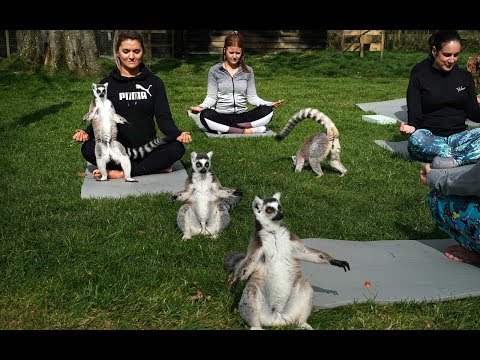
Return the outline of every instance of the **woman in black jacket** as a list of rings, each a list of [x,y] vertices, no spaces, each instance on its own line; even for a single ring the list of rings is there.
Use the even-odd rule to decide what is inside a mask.
[[[138,31],[122,30],[117,30],[114,37],[113,46],[115,60],[117,67],[113,69],[110,75],[103,79],[100,83],[108,83],[108,98],[113,103],[116,113],[122,116],[127,120],[129,124],[118,124],[118,141],[127,148],[136,148],[144,145],[157,137],[155,123],[165,136],[166,144],[161,145],[141,159],[137,160],[131,160],[132,166],[131,177],[163,172],[172,172],[171,166],[184,155],[185,151],[184,143],[189,143],[192,139],[189,132],[183,132],[178,129],[172,117],[163,81],[149,70],[143,62],[143,57],[145,50],[142,34]],[[92,126],[90,125],[84,130],[76,130],[73,139],[82,143],[82,156],[92,164],[97,165],[94,151],[95,145]],[[108,173],[108,178],[115,179],[124,177],[121,167],[113,161],[107,165]],[[95,178],[100,178],[100,173],[97,168],[93,173]]]

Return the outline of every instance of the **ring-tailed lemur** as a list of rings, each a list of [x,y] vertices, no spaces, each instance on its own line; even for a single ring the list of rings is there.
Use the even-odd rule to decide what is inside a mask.
[[[321,164],[328,157],[330,166],[340,172],[342,177],[347,174],[347,170],[340,161],[340,143],[338,138],[339,134],[338,130],[332,120],[322,112],[317,109],[310,108],[306,108],[299,111],[292,116],[281,131],[274,137],[279,141],[284,139],[293,129],[299,122],[306,118],[312,119],[324,126],[327,132],[321,132],[315,133],[308,137],[297,151],[296,155],[292,156],[293,163],[295,168],[295,172],[301,172],[306,162],[319,177],[323,175]]]
[[[256,196],[253,201],[252,206],[255,217],[255,230],[248,247],[247,253],[231,252],[224,258],[224,267],[234,274],[230,281],[232,290],[239,281],[248,280],[243,291],[239,304],[239,312],[244,321],[253,329],[260,329],[264,326],[279,326],[293,324],[305,329],[312,329],[307,320],[311,314],[313,299],[313,290],[307,279],[301,273],[300,260],[322,264],[328,264],[340,267],[346,271],[351,269],[347,261],[334,259],[327,253],[305,246],[301,239],[282,225],[283,214],[280,202],[280,193],[275,193],[273,197],[261,199]]]
[[[108,181],[106,165],[111,159],[121,165],[125,175],[125,181],[132,182],[137,182],[131,176],[131,164],[130,159],[143,158],[155,148],[167,142],[163,139],[157,138],[142,146],[137,148],[125,148],[121,143],[117,141],[117,123],[122,124],[127,123],[126,119],[116,113],[113,105],[107,97],[107,93],[108,83],[102,84],[98,84],[92,83],[93,98],[90,104],[88,113],[83,118],[83,123],[91,120],[95,138],[95,154],[98,168],[103,176],[98,181]]]
[[[223,187],[212,171],[211,160],[213,152],[211,151],[206,154],[193,152],[191,154],[191,160],[192,170],[185,182],[184,190],[178,192],[172,195],[172,201],[178,200],[186,203],[180,207],[177,217],[177,223],[183,234],[183,240],[189,239],[193,236],[200,234],[212,236],[214,239],[228,226],[230,219],[229,211],[236,205],[243,195],[241,191],[237,189]]]

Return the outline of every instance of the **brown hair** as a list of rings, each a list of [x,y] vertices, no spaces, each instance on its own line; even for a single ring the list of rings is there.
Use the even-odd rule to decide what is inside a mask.
[[[233,31],[228,35],[226,36],[222,53],[222,61],[226,61],[226,51],[228,47],[238,47],[242,49],[242,53],[240,59],[240,64],[244,72],[249,72],[244,58],[243,43],[243,37],[237,32],[239,31]]]
[[[117,68],[120,70],[121,68],[121,63],[117,53],[122,42],[126,40],[137,40],[141,44],[143,56],[145,54],[145,49],[143,37],[142,33],[140,31],[132,30],[116,30],[114,34],[113,43],[113,54]],[[142,61],[143,57],[142,55]]]

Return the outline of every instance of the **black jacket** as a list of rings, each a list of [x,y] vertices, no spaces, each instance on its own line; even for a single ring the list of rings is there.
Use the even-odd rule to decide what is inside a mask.
[[[436,136],[449,136],[467,129],[465,122],[467,118],[475,122],[480,122],[480,108],[477,101],[474,83],[472,75],[464,69],[460,69],[457,64],[448,72],[438,70],[433,67],[433,58],[430,57],[413,66],[407,91],[408,123],[418,129],[428,129]]]
[[[108,82],[107,96],[111,101],[117,113],[125,118],[129,124],[118,124],[118,139],[125,147],[138,147],[157,137],[154,118],[159,129],[165,136],[168,142],[174,141],[181,133],[174,121],[170,109],[164,84],[162,80],[151,72],[144,64],[140,64],[140,74],[134,77],[123,77],[117,68],[113,69],[110,75],[99,82],[103,84]],[[85,131],[93,138],[93,129],[90,124]]]

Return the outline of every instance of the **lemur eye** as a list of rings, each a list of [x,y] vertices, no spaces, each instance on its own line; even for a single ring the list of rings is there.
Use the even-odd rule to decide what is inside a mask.
[[[267,208],[266,206],[266,213],[269,214],[273,213],[275,210],[273,207],[268,206]]]
[[[202,167],[202,166],[201,162],[196,162],[196,164],[197,168]]]
[[[208,160],[205,164],[205,167],[208,168],[209,167],[209,163]]]

